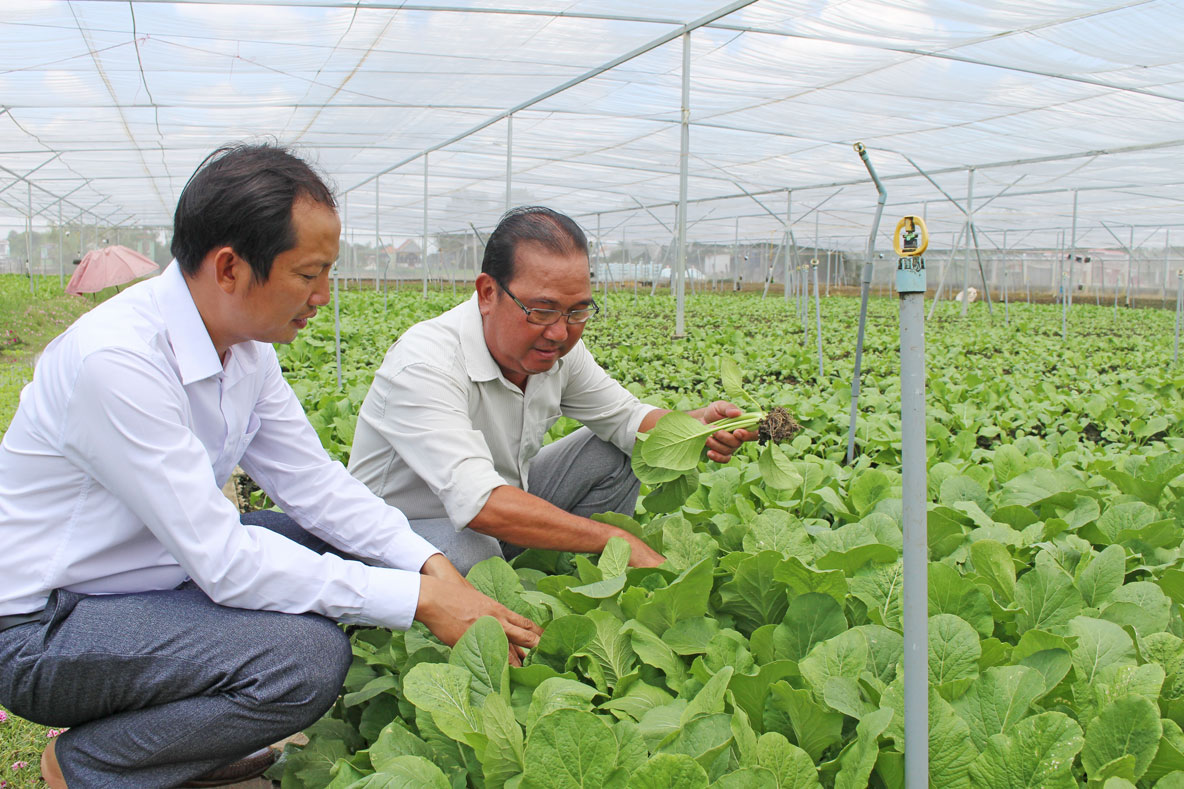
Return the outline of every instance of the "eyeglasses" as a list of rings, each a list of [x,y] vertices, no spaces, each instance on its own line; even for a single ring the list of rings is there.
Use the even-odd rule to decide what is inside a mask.
[[[568,324],[581,325],[585,323],[593,316],[599,312],[599,307],[593,299],[589,307],[569,311],[565,313],[558,310],[534,308],[528,308],[510,292],[506,286],[499,282],[499,287],[524,311],[527,322],[537,325],[552,325],[556,323],[562,318],[566,318]]]

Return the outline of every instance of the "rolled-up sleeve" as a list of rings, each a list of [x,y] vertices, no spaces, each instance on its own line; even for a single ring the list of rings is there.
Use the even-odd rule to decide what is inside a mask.
[[[88,355],[80,366],[67,409],[60,443],[66,456],[126,504],[197,584],[215,601],[226,606],[293,613],[314,612],[343,622],[361,622],[405,629],[411,624],[418,601],[420,565],[436,550],[409,531],[401,515],[377,500],[328,459],[283,380],[266,382],[257,412],[262,423],[244,458],[244,468],[301,523],[337,547],[391,566],[373,567],[330,554],[320,555],[264,528],[241,525],[236,509],[219,493],[206,449],[187,424],[189,406],[183,387],[150,359],[125,350],[108,350]]]
[[[599,438],[612,444],[627,454],[631,453],[642,421],[654,407],[643,403],[604,371],[581,342],[564,358],[566,378],[561,400],[561,410],[564,415],[580,422],[591,429]]]
[[[482,433],[474,426],[469,411],[467,381],[457,381],[445,371],[424,363],[417,362],[404,365],[384,364],[377,372],[358,417],[389,446],[442,504],[449,519],[458,531],[468,525],[483,508],[493,490],[508,483],[497,471],[490,449]]]

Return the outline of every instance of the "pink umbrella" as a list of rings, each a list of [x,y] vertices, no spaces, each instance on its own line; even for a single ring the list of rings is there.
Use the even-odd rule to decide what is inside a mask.
[[[94,293],[109,287],[124,284],[159,270],[158,265],[144,255],[121,245],[115,245],[89,252],[83,257],[66,288],[66,292],[71,294]]]

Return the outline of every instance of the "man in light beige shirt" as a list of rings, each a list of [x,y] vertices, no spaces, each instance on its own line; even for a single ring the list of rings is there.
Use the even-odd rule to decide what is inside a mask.
[[[359,413],[349,470],[379,496],[404,511],[414,530],[437,546],[463,573],[483,558],[502,554],[501,545],[599,553],[612,536],[625,538],[632,547],[632,566],[658,566],[665,559],[631,534],[587,517],[599,512],[633,513],[639,486],[628,462],[637,434],[649,430],[666,411],[645,405],[606,374],[580,340],[586,322],[599,310],[592,297],[586,236],[573,220],[548,208],[532,207],[509,211],[489,238],[474,297],[444,314],[411,327],[388,351]],[[756,433],[719,431],[706,440],[710,460],[727,463],[733,451]],[[741,413],[734,405],[719,400],[689,413],[707,424]],[[585,427],[543,448],[544,435],[562,414],[581,422]]]

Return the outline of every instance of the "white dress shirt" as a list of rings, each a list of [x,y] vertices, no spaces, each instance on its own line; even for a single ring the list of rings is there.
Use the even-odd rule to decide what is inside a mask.
[[[466,527],[484,506],[494,488],[507,484],[529,491],[529,470],[548,430],[562,414],[576,420],[626,453],[631,452],[642,420],[651,409],[607,375],[580,341],[547,372],[529,375],[525,392],[506,379],[486,346],[476,295],[442,315],[410,327],[387,352],[360,410],[349,465],[350,472],[389,503],[400,508],[411,520],[448,517],[457,530]]]
[[[272,345],[248,341],[232,346],[222,364],[177,264],[173,263],[160,277],[138,284],[86,314],[47,347],[0,447],[0,615],[40,610],[55,587],[91,594],[171,589],[189,577],[216,602],[228,606],[295,613],[315,612],[337,620],[409,628],[418,602],[420,567],[437,549],[411,531],[403,514],[380,501],[326,454],[281,371]],[[381,567],[315,553],[263,527],[245,526],[220,489],[238,463],[299,525],[337,548]]]

